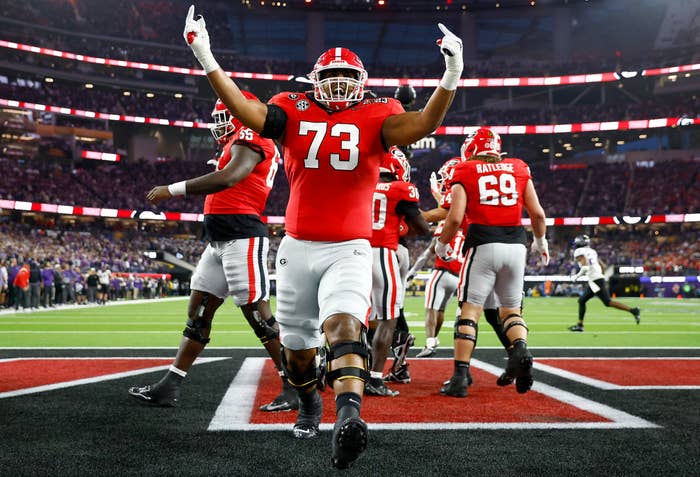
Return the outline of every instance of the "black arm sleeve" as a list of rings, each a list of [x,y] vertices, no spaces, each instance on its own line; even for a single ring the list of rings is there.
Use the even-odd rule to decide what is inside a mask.
[[[286,128],[287,116],[284,110],[278,106],[273,104],[268,104],[267,115],[263,129],[260,135],[263,137],[276,140],[282,138]]]
[[[402,215],[408,218],[414,217],[421,214],[417,203],[413,202],[405,201],[400,201],[397,203],[396,210],[397,214]]]

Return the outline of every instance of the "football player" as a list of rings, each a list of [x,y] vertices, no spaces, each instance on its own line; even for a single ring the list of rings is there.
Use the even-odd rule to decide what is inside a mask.
[[[452,259],[447,261],[436,256],[434,269],[426,287],[425,304],[426,315],[425,319],[426,337],[426,346],[415,356],[419,358],[433,356],[440,342],[438,336],[444,321],[444,311],[450,298],[455,294],[458,285],[459,275],[464,259],[463,251],[464,233],[469,226],[466,217],[461,226],[457,231],[450,244],[454,253]],[[442,230],[447,212],[451,204],[451,197],[448,186],[455,166],[466,159],[459,155],[446,161],[437,173],[433,172],[430,177],[431,192],[439,206],[429,211],[422,211],[423,215],[434,221],[439,221],[433,236],[438,237]],[[484,303],[484,315],[507,350],[508,344],[503,334],[501,325],[499,321],[498,304],[495,296],[492,292]],[[409,277],[415,276],[428,258],[435,253],[435,241],[433,241],[419,257],[409,273]],[[469,374],[469,383],[473,382]]]
[[[611,307],[626,311],[632,314],[637,324],[640,324],[640,309],[636,307],[632,308],[625,304],[611,299],[598,255],[596,251],[590,247],[590,237],[587,235],[580,235],[574,238],[575,249],[573,253],[575,260],[580,268],[577,274],[571,277],[574,282],[581,276],[586,276],[587,280],[586,292],[578,298],[578,323],[570,327],[569,330],[575,332],[583,332],[584,328],[583,323],[586,311],[586,303],[596,295],[607,307]]]
[[[417,187],[410,182],[410,166],[402,151],[392,146],[379,167],[379,181],[376,185],[372,205],[372,235],[370,242],[373,257],[372,280],[372,312],[369,319],[376,322],[371,352],[372,358],[372,368],[370,372],[370,378],[365,387],[366,394],[381,396],[395,396],[400,394],[384,385],[383,371],[388,351],[393,340],[397,320],[405,292],[404,282],[401,277],[397,254],[400,225],[403,219],[411,235],[424,235],[430,231],[429,225],[422,217],[418,207],[419,195]],[[406,363],[399,363],[395,368],[399,368]]]
[[[299,408],[296,393],[284,376],[280,349],[279,328],[269,308],[269,283],[267,265],[269,242],[267,226],[260,219],[279,165],[280,155],[272,140],[263,138],[233,117],[221,101],[217,100],[212,115],[214,121],[211,131],[218,144],[223,147],[214,172],[199,177],[169,185],[155,186],[147,195],[147,199],[155,205],[174,196],[189,194],[207,194],[204,205],[204,230],[209,242],[191,279],[191,290],[187,323],[177,355],[169,371],[157,384],[129,388],[129,395],[146,402],[163,406],[175,406],[179,397],[181,383],[195,360],[210,341],[211,325],[215,312],[230,294],[274,362],[282,381],[282,393],[271,402],[261,407],[262,411],[287,411]],[[245,98],[254,99],[254,95],[244,91]]]
[[[277,311],[289,380],[300,394],[300,407],[293,433],[298,438],[316,437],[322,414],[322,401],[317,392],[316,355],[322,329],[328,345],[328,379],[336,396],[336,420],[332,435],[332,466],[346,469],[365,451],[368,437],[367,427],[360,414],[364,384],[368,378],[367,365],[368,352],[364,337],[370,305],[372,274],[372,255],[369,243],[372,230],[371,204],[380,162],[390,145],[407,145],[433,132],[441,123],[453,99],[463,68],[462,41],[440,24],[444,36],[438,41],[447,69],[423,110],[406,113],[395,98],[365,98],[366,71],[359,57],[347,48],[332,48],[320,55],[309,76],[314,89],[304,94],[284,92],[273,97],[267,104],[245,98],[237,86],[219,66],[211,52],[208,32],[203,17],[194,18],[194,6],[188,12],[183,34],[217,94],[237,118],[254,131],[280,141],[284,148],[284,163],[290,186],[290,196],[285,219],[287,229],[277,254]]]
[[[476,344],[479,317],[489,294],[494,291],[500,303],[499,313],[504,335],[510,344],[508,351],[509,356],[505,374],[506,378],[514,378],[518,393],[526,393],[532,386],[532,357],[527,348],[527,326],[521,315],[522,293],[526,255],[527,236],[521,221],[522,207],[526,209],[532,221],[534,240],[532,248],[546,265],[550,259],[546,237],[545,213],[539,202],[527,165],[519,159],[502,159],[500,136],[487,128],[479,128],[466,138],[462,148],[463,161],[455,167],[450,182],[451,204],[443,229],[435,246],[436,255],[449,259],[455,254],[449,244],[466,218],[469,224],[465,241],[465,261],[461,269],[458,293],[460,312],[454,331],[454,374],[439,392],[448,396],[463,397],[467,395],[470,359]]]

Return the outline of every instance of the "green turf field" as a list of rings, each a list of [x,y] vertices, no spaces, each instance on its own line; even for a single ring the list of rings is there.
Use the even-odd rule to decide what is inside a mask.
[[[631,306],[639,306],[642,310],[642,322],[637,326],[629,313],[606,307],[597,299],[589,301],[584,333],[572,333],[566,329],[577,321],[577,302],[575,298],[526,298],[523,313],[530,328],[530,346],[536,347],[700,347],[700,300],[650,299],[623,298],[619,300]],[[185,299],[171,300],[156,300],[132,304],[116,303],[99,307],[84,307],[27,313],[0,314],[0,348],[21,347],[177,347],[185,319],[187,303]],[[252,333],[240,312],[228,301],[216,314],[210,347],[258,347],[259,343]],[[424,345],[425,340],[423,323],[424,315],[422,297],[407,297],[405,311],[411,330],[417,336],[416,347]],[[446,312],[446,322],[440,335],[443,346],[452,346],[452,322],[456,308],[456,301],[452,301]],[[478,347],[500,346],[486,321],[482,319]]]

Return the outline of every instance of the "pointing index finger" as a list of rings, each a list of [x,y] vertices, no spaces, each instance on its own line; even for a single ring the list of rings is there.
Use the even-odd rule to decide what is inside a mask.
[[[193,21],[194,19],[194,12],[195,8],[192,4],[189,8],[186,19],[186,21]]]
[[[446,37],[456,37],[444,24],[440,23],[438,23],[438,26],[439,28]]]

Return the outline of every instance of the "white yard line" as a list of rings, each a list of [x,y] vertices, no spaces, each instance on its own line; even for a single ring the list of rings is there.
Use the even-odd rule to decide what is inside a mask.
[[[532,390],[580,409],[600,416],[612,422],[552,423],[533,422],[519,423],[508,422],[476,423],[442,423],[438,422],[426,423],[368,423],[369,429],[380,430],[426,430],[499,429],[607,429],[656,428],[660,426],[622,411],[551,386],[535,382]],[[265,424],[249,423],[257,386],[266,358],[246,358],[218,408],[209,426],[209,431],[290,431],[292,426],[288,424]],[[472,358],[472,366],[499,377],[502,369]],[[332,430],[333,424],[320,424],[320,430]]]

